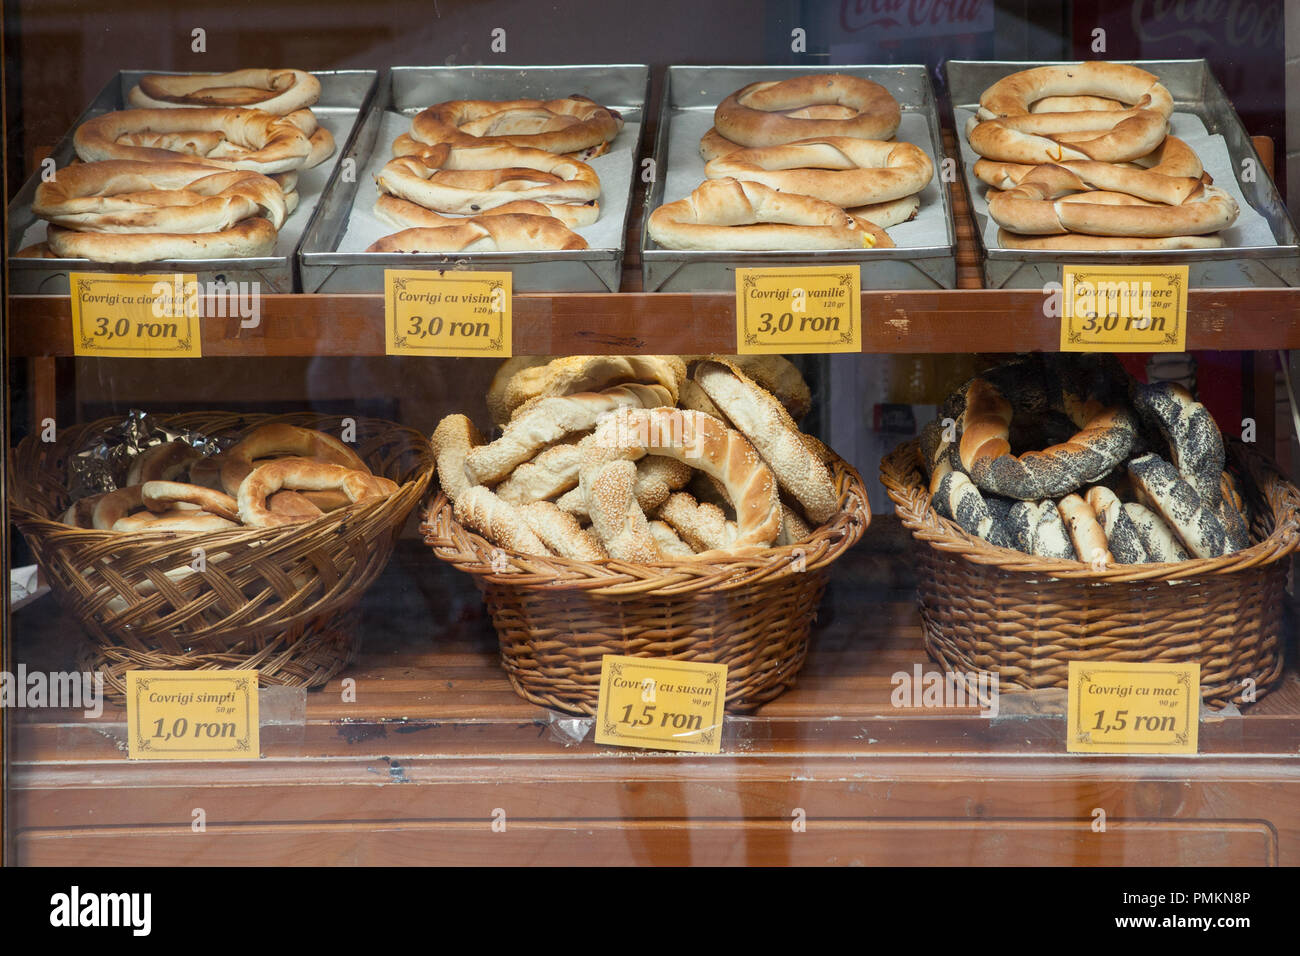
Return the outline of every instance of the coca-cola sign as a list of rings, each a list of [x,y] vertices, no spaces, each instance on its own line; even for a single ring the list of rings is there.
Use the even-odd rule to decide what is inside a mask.
[[[847,34],[870,30],[874,36],[884,40],[992,31],[995,6],[991,0],[841,0],[840,25]]]
[[[1283,13],[1282,5],[1274,0],[1161,0],[1133,0],[1131,11],[1131,25],[1138,39],[1147,44],[1181,40],[1204,46],[1255,49],[1282,49]]]

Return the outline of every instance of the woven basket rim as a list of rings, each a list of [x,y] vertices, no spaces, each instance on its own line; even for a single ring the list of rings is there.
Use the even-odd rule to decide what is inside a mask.
[[[26,533],[84,535],[87,545],[110,540],[128,547],[145,546],[153,542],[172,542],[182,537],[209,551],[208,542],[217,545],[263,540],[269,544],[290,542],[308,530],[314,531],[319,525],[343,522],[395,504],[413,484],[424,488],[432,479],[435,464],[426,438],[414,429],[386,419],[364,416],[306,412],[289,413],[240,413],[238,417],[248,420],[248,428],[273,420],[310,416],[322,418],[350,417],[359,423],[419,434],[426,443],[408,478],[393,494],[326,512],[311,521],[265,528],[242,527],[207,532],[146,531],[124,532],[108,530],[74,528],[48,515],[31,509],[17,500],[29,482],[13,467],[11,455],[8,469],[10,486],[8,496],[12,520]],[[82,435],[121,421],[121,416],[110,416],[87,423],[71,426],[59,436],[59,444],[71,445]],[[158,420],[166,423],[181,418],[232,415],[236,413],[217,410],[155,415]],[[35,442],[39,437],[34,433],[23,438],[16,450]]]
[[[1272,511],[1273,527],[1267,538],[1237,552],[1214,558],[1192,558],[1184,561],[1128,565],[1115,564],[1100,572],[1087,562],[1031,556],[1014,549],[995,546],[962,529],[957,523],[938,514],[930,505],[931,495],[921,477],[920,439],[915,438],[901,444],[881,459],[880,478],[903,524],[917,540],[976,564],[995,567],[1004,571],[1094,582],[1180,581],[1211,574],[1227,574],[1265,566],[1288,556],[1300,545],[1300,490],[1284,479],[1261,453],[1242,447],[1238,449],[1243,464]]]
[[[555,556],[539,556],[501,548],[455,521],[451,503],[441,488],[422,513],[420,531],[438,558],[494,584],[525,586],[536,584],[552,589],[578,589],[599,595],[648,594],[669,588],[677,594],[693,585],[715,589],[739,588],[786,574],[801,574],[819,570],[834,561],[860,539],[871,521],[871,513],[865,486],[858,470],[833,453],[829,463],[841,488],[838,498],[840,509],[830,521],[815,529],[804,541],[790,545],[746,549],[739,560],[725,561],[666,559],[639,565],[612,559],[586,561]],[[515,571],[504,571],[487,556],[503,553]],[[453,534],[439,534],[436,525],[444,522]],[[805,561],[800,566],[796,552],[802,552]]]

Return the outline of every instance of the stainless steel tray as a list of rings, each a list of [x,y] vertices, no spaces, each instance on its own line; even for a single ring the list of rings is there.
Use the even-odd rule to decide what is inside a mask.
[[[666,71],[654,151],[656,176],[647,196],[646,214],[666,202],[682,198],[705,179],[696,136],[691,143],[671,135],[675,121],[706,129],[717,106],[729,94],[749,83],[817,73],[846,73],[866,78],[886,87],[897,98],[906,120],[909,113],[921,115],[931,143],[917,142],[931,157],[936,171],[926,201],[942,210],[944,239],[938,243],[877,250],[798,252],[687,251],[663,249],[642,231],[643,288],[647,291],[697,291],[734,289],[736,267],[809,265],[828,260],[859,263],[863,289],[924,289],[956,287],[955,232],[948,190],[940,180],[943,151],[936,97],[925,66],[914,65],[880,66],[671,66]]]
[[[1015,72],[1050,62],[982,62],[951,60],[945,64],[947,83],[959,144],[958,157],[972,206],[985,286],[995,288],[1042,288],[1047,282],[1060,282],[1060,264],[1188,264],[1191,287],[1294,286],[1300,284],[1300,238],[1273,181],[1266,172],[1236,112],[1204,59],[1130,61],[1157,76],[1174,97],[1175,113],[1190,113],[1201,119],[1209,133],[1223,135],[1235,171],[1241,171],[1243,158],[1253,158],[1258,175],[1252,183],[1235,178],[1246,200],[1267,222],[1277,245],[1233,246],[1205,250],[1090,252],[988,248],[984,234],[987,216],[978,209],[987,186],[974,177],[965,146],[965,135],[959,111],[975,109],[984,90],[999,79]]]
[[[375,292],[383,289],[385,268],[510,270],[514,291],[617,291],[620,285],[627,221],[640,150],[650,68],[644,65],[593,65],[556,67],[474,66],[392,68],[381,78],[375,96],[347,156],[354,161],[357,174],[353,182],[333,181],[298,253],[304,290],[308,292]],[[578,230],[592,245],[586,250],[525,253],[401,254],[364,252],[369,242],[358,241],[361,228],[378,194],[371,174],[390,159],[393,136],[380,134],[383,129],[406,131],[411,116],[437,102],[461,99],[496,100],[563,97],[577,92],[621,113],[626,123],[610,152],[592,162],[602,180],[601,217],[595,225]]]
[[[68,272],[195,272],[200,282],[258,282],[262,292],[286,293],[296,291],[296,249],[306,233],[329,184],[358,129],[358,120],[374,94],[378,70],[312,71],[321,82],[321,98],[312,108],[319,121],[333,132],[337,148],[333,156],[313,169],[300,171],[298,189],[301,203],[281,230],[273,256],[227,259],[170,260],[145,264],[96,263],[80,259],[26,259],[13,256],[24,245],[23,236],[38,222],[30,210],[40,175],[39,168],[26,183],[9,206],[8,261],[12,294],[69,294]],[[73,134],[82,123],[102,113],[129,108],[127,96],[143,74],[169,72],[136,70],[122,71],[104,87],[50,155],[60,169],[74,159]]]

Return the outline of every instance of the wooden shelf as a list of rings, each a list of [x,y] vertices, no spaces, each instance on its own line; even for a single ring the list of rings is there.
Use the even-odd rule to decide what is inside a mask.
[[[95,722],[72,712],[12,710],[9,822],[17,864],[172,864],[616,863],[1117,864],[1300,864],[1300,678],[1294,669],[1246,713],[1204,716],[1199,754],[1191,757],[1085,757],[1066,754],[1063,692],[1004,695],[995,720],[968,709],[899,709],[890,704],[894,672],[937,669],[921,648],[920,627],[896,519],[880,516],[863,542],[836,564],[797,685],[752,716],[727,718],[722,754],[714,756],[630,751],[572,739],[555,716],[516,697],[498,665],[495,634],[470,581],[409,540],[363,600],[360,657],[328,686],[315,692],[275,691],[283,699],[306,699],[297,716],[263,728],[263,760],[235,763],[133,762],[126,760],[124,714],[111,707]],[[14,616],[14,657],[33,669],[71,669],[78,629],[46,599]],[[199,837],[189,829],[194,807],[206,813],[207,833]],[[506,833],[491,831],[492,813],[500,807],[508,817]],[[355,679],[356,703],[343,702],[341,677]],[[1108,837],[1093,831],[1096,808],[1106,811]],[[796,807],[807,815],[804,833],[790,827]]]
[[[728,353],[735,348],[734,296],[727,293],[622,293],[523,295],[514,298],[514,350],[516,354]],[[1044,296],[1036,291],[961,289],[933,291],[869,291],[862,293],[863,352],[887,353],[1055,351],[1059,345],[1059,320],[1044,315]],[[202,348],[204,356],[363,356],[384,354],[383,299],[381,295],[263,295],[260,327],[241,330],[239,318],[204,319]],[[1259,350],[1300,348],[1300,288],[1250,289],[1192,289],[1188,296],[1189,325],[1188,350]],[[10,298],[9,355],[16,357],[58,357],[73,355],[69,298],[62,296],[18,296]]]

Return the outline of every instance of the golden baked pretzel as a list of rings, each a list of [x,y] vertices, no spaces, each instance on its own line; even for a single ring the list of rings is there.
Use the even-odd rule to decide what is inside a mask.
[[[509,101],[449,101],[433,105],[415,116],[412,121],[410,139],[425,145],[449,144],[456,146],[499,145],[535,148],[558,154],[585,152],[585,158],[590,158],[616,137],[624,124],[621,116],[585,97],[572,96],[548,101],[529,99]]]
[[[578,355],[557,358],[542,364],[520,368],[499,384],[494,378],[492,389],[500,395],[489,403],[508,417],[496,423],[504,425],[511,413],[525,403],[540,397],[588,392],[626,383],[659,384],[669,391],[669,404],[676,404],[680,387],[686,379],[686,363],[678,356],[669,355],[619,356],[585,356]]]
[[[1172,178],[1190,178],[1209,183],[1200,160],[1195,151],[1182,140],[1168,135],[1156,150],[1127,164],[1104,164],[1093,161],[1065,161],[1056,165],[1078,173],[1107,165],[1114,170],[1116,178],[1107,181],[1114,183],[1124,183],[1123,175],[1128,171],[1145,171],[1148,175],[1155,174]],[[1012,163],[981,159],[974,164],[973,171],[977,178],[996,189],[1012,189],[1028,175],[1038,168],[1037,164]]]
[[[127,160],[108,160],[100,162],[74,164],[59,170],[53,178],[38,185],[31,209],[36,216],[69,229],[102,233],[211,233],[223,231],[250,217],[265,216],[277,230],[287,215],[283,191],[272,179],[252,171],[217,169],[192,163],[156,163]]]
[[[933,175],[933,166],[929,157],[914,144],[842,137],[822,137],[777,146],[743,149],[708,162],[704,169],[708,179],[729,178],[760,183],[778,191],[814,197],[844,208],[884,202],[914,195],[929,183]]]
[[[586,164],[540,150],[509,146],[455,147],[443,145],[428,148],[417,156],[399,156],[388,162],[375,178],[380,191],[406,199],[437,212],[471,215],[518,200],[532,200],[544,203],[586,202],[600,199],[600,181],[594,170]]]
[[[144,506],[150,511],[157,513],[175,510],[178,503],[190,504],[202,511],[232,520],[238,520],[238,506],[235,499],[221,492],[196,485],[173,481],[151,480],[141,485],[141,496]]]
[[[133,234],[84,232],[65,228],[52,224],[47,228],[47,243],[55,258],[76,258],[102,262],[143,263],[175,259],[250,258],[272,255],[277,239],[277,230],[270,220],[263,218],[248,218],[222,231],[206,233],[145,233]]]
[[[253,107],[279,116],[313,105],[321,95],[321,83],[310,73],[294,69],[262,69],[252,68],[225,73],[182,75],[153,74],[144,76],[128,95],[130,106],[138,108],[218,107]]]
[[[291,456],[335,464],[370,475],[370,470],[362,459],[344,443],[322,432],[281,423],[271,423],[256,428],[220,456],[221,484],[228,495],[237,496],[244,480],[254,468],[254,461],[275,456]],[[317,490],[293,488],[291,490]]]
[[[1231,225],[1240,213],[1236,202],[1226,191],[1191,179],[1177,179],[1144,172],[1104,170],[1105,164],[1098,164],[1098,171],[1079,175],[1057,166],[1041,166],[1009,191],[992,191],[988,198],[988,214],[999,226],[1022,235],[1050,235],[1062,233],[1080,233],[1096,236],[1171,237],[1214,233]],[[1115,193],[1103,187],[1091,192],[1092,188],[1120,175],[1153,177],[1167,183],[1132,182],[1124,192]],[[1134,195],[1133,191],[1157,192],[1163,186],[1173,203],[1154,202]]]
[[[885,232],[867,220],[857,220],[836,205],[804,196],[782,193],[761,184],[727,179],[706,180],[687,198],[660,206],[649,215],[646,226],[651,239],[668,249],[725,249],[745,251],[890,248],[894,245]]]
[[[699,150],[701,157],[706,163],[746,147],[727,139],[717,132],[716,127],[711,127],[700,140]]]
[[[704,413],[664,407],[650,409],[625,407],[606,417],[597,427],[582,473],[585,488],[590,471],[618,459],[635,459],[647,454],[674,458],[718,479],[725,487],[736,514],[737,533],[732,548],[767,547],[778,537],[782,523],[776,477],[745,436]],[[635,476],[634,468],[628,479],[628,497],[635,503],[632,492]]]
[[[586,240],[566,227],[556,217],[510,214],[467,218],[459,224],[436,228],[416,228],[406,229],[380,239],[368,246],[365,252],[401,253],[478,252],[504,252],[550,250],[582,250],[588,247]]]
[[[415,228],[439,228],[464,224],[468,217],[444,215],[428,209],[414,202],[386,193],[380,193],[374,207],[376,218],[398,229]],[[476,215],[487,216],[516,214],[554,217],[570,230],[593,224],[599,218],[599,204],[595,199],[582,203],[561,203],[547,204],[530,200],[518,200],[488,209]]]
[[[1031,250],[1097,251],[1130,250],[1172,250],[1218,248],[1225,245],[1220,235],[1176,236],[1159,238],[1099,236],[1072,233],[1044,236],[1024,236],[999,228],[996,241],[1001,248]]]
[[[187,471],[190,465],[201,458],[200,452],[184,441],[176,440],[155,445],[134,456],[129,467],[126,481],[126,485],[136,485],[155,480],[174,480]]]
[[[274,460],[258,466],[251,471],[240,485],[237,496],[239,516],[245,525],[252,527],[275,527],[301,520],[297,516],[273,513],[267,506],[267,498],[282,489],[301,491],[318,491],[335,490],[343,492],[352,504],[380,495],[368,472],[356,471],[343,466],[296,458]]]
[[[763,81],[750,84],[728,96],[715,110],[714,121],[717,134],[727,140],[748,147],[773,146],[815,137],[844,136],[875,140],[888,140],[896,134],[901,117],[898,103],[885,87],[863,78],[840,74],[818,74],[777,81]]]
[[[114,159],[142,160],[153,162],[196,162],[229,169],[249,169],[266,175],[303,167],[314,149],[309,134],[303,132],[297,121],[252,109],[195,108],[191,109],[137,109],[111,112],[84,122],[73,135],[77,155],[86,162]]]
[[[1174,103],[1170,94],[1154,75],[1131,65],[1097,62],[1059,66],[1045,66],[1014,73],[992,85],[981,97],[980,107],[966,127],[971,148],[985,158],[1021,163],[1035,163],[1093,159],[1104,162],[1126,162],[1148,154],[1166,138]],[[1129,106],[1124,110],[1101,109],[1030,113],[1032,104],[1047,97],[1060,96],[1098,96],[1119,101]]]

